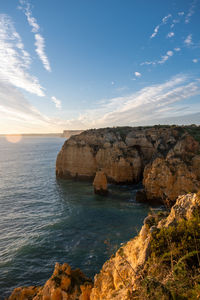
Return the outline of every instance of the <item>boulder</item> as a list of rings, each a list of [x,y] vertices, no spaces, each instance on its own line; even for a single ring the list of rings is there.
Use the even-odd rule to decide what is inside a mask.
[[[105,173],[102,171],[97,171],[93,182],[94,189],[94,193],[96,194],[103,195],[107,195],[108,191],[107,183],[107,179]]]

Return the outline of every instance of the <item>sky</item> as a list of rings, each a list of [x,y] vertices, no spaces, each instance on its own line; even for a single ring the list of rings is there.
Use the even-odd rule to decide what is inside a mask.
[[[0,0],[0,134],[19,133],[57,133],[69,129],[83,129],[120,126],[130,126],[164,124],[200,124],[200,0],[59,0]]]

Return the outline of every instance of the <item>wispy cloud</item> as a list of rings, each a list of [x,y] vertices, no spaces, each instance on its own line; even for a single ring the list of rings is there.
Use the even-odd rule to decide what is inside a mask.
[[[196,95],[200,94],[200,83],[196,80],[190,81],[187,76],[179,75],[161,84],[154,85],[145,87],[139,91],[128,96],[109,99],[105,100],[97,109],[88,110],[78,118],[70,121],[68,121],[68,126],[74,126],[78,124],[85,128],[97,127],[127,125],[133,125],[137,123],[142,124],[147,121],[151,121],[155,124],[156,119],[163,117],[171,117],[176,114],[176,104],[179,103],[179,109],[186,106],[180,106],[181,101]]]
[[[158,33],[160,26],[161,25],[157,25],[155,28],[153,33],[150,37],[150,38],[154,38]]]
[[[173,49],[175,50],[174,51],[178,52],[181,51],[181,48],[177,47]]]
[[[61,109],[62,105],[61,102],[62,101],[58,99],[54,96],[52,96],[51,99],[54,103],[56,107],[56,108]]]
[[[0,81],[0,115],[1,117],[7,115],[5,116],[9,119],[13,119],[20,121],[27,121],[31,123],[31,122],[35,121],[46,122],[44,123],[49,122],[49,118],[40,113],[35,107],[33,107],[20,91],[9,83],[3,82]]]
[[[20,35],[16,31],[12,21],[10,17],[5,14],[0,14],[0,81],[6,83],[10,83],[16,87],[21,88],[31,93],[35,94],[39,96],[44,96],[44,90],[39,83],[37,78],[29,74],[28,70],[30,66],[31,60],[29,53],[25,50]]]
[[[36,48],[36,52],[41,60],[46,70],[50,72],[51,70],[51,68],[47,57],[45,53],[45,42],[43,37],[39,34],[35,34],[35,40],[36,40],[35,44]]]
[[[198,61],[198,59],[193,59],[193,61],[192,59],[193,63],[197,63]]]
[[[162,57],[158,60],[152,61],[147,61],[143,62],[140,64],[141,66],[144,65],[151,65],[164,64],[168,59],[174,55],[174,52],[170,50],[168,51],[167,51],[165,55],[161,56]],[[181,48],[177,48],[175,49],[179,49]],[[177,50],[175,51],[180,51],[178,50]]]
[[[173,57],[173,51],[167,51],[166,55],[162,56],[161,60],[160,60],[156,63],[161,64],[162,64],[166,62],[172,55]]]
[[[190,7],[188,12],[186,16],[185,17],[185,22],[186,24],[190,23],[190,20],[192,16],[195,12],[196,2],[198,1],[194,0],[192,3],[191,7]]]
[[[193,44],[192,39],[192,34],[189,34],[184,41],[184,42],[186,45],[187,46],[191,46]]]
[[[155,37],[158,33],[161,26],[167,23],[168,21],[172,16],[173,15],[169,14],[163,18],[161,23],[155,27],[154,31],[150,37],[151,39]]]
[[[40,27],[36,20],[32,15],[30,4],[28,1],[29,0],[19,0],[21,7],[20,7],[23,11],[26,17],[29,24],[32,28],[32,32],[35,33],[35,40],[36,52],[42,63],[44,67],[47,71],[51,72],[51,69],[49,61],[47,56],[45,52],[45,41],[42,35],[38,33],[40,29]]]

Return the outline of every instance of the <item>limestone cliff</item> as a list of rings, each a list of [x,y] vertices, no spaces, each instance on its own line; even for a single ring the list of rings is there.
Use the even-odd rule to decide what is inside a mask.
[[[161,212],[157,214],[153,212],[144,220],[144,224],[140,232],[136,237],[125,244],[104,264],[99,274],[94,277],[94,285],[79,271],[72,271],[70,267],[66,264],[62,265],[56,264],[54,272],[52,276],[43,287],[39,287],[19,288],[14,290],[8,300],[71,300],[75,299],[84,300],[120,300],[143,299],[198,299],[200,282],[200,274],[199,270],[200,262],[199,258],[200,250],[200,233],[199,229],[200,207],[200,197],[196,194],[188,194],[177,198],[176,204],[172,207],[171,212]]]
[[[189,192],[196,192],[200,187],[200,164],[199,145],[190,135],[184,135],[177,142],[174,147],[170,149],[166,156],[162,157],[158,157],[146,166],[144,170],[143,179],[143,183],[145,187],[147,199],[159,198],[163,200],[168,200],[174,201],[179,195],[183,194],[187,194]]]
[[[200,198],[195,194],[189,194],[187,195],[178,197],[175,205],[173,206],[169,215],[164,212],[159,215],[150,215],[144,220],[144,224],[138,236],[131,240],[119,249],[113,257],[104,264],[99,274],[95,275],[94,286],[90,298],[92,300],[108,300],[113,299],[118,300],[141,299],[139,295],[135,296],[138,289],[143,271],[146,267],[149,258],[152,254],[151,245],[154,241],[153,233],[158,232],[162,229],[171,226],[175,227],[182,220],[189,220],[194,216],[196,212],[200,212]],[[199,233],[198,234],[198,246],[200,251],[200,246]],[[151,298],[155,300],[160,298]]]
[[[135,128],[129,127],[108,128],[95,130],[89,130],[71,138],[65,142],[57,158],[56,167],[56,171],[57,177],[63,178],[94,179],[96,172],[100,169],[104,172],[109,182],[122,183],[134,183],[143,179],[143,183],[145,188],[147,199],[155,199],[175,201],[177,196],[189,192],[196,192],[200,187],[200,165],[199,144],[192,136],[188,134],[187,130],[181,127],[162,127],[157,126],[144,128],[140,127]]]

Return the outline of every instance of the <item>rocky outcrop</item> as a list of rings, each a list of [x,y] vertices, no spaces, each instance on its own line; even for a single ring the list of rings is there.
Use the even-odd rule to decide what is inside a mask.
[[[90,279],[89,279],[78,269],[73,271],[70,266],[66,263],[62,265],[56,263],[55,268],[53,274],[43,287],[24,287],[16,288],[11,295],[8,300],[68,300],[89,300],[91,291],[93,285]]]
[[[65,142],[57,158],[56,167],[56,173],[58,178],[94,179],[96,172],[100,169],[104,172],[109,182],[120,183],[135,183],[143,179],[143,183],[145,190],[147,200],[153,200],[158,199],[162,201],[168,200],[174,202],[177,196],[189,192],[196,192],[200,187],[200,166],[199,143],[181,127],[156,127],[138,128],[127,127],[109,128],[94,130],[89,130],[71,138]]]
[[[80,270],[73,271],[67,264],[60,265],[56,264],[54,272],[50,279],[41,287],[18,288],[14,290],[8,300],[79,300],[116,300],[147,299],[172,299],[183,294],[188,296],[187,292],[191,287],[193,298],[187,296],[180,299],[195,299],[200,290],[195,291],[195,280],[186,284],[186,291],[179,290],[178,285],[180,282],[178,275],[181,274],[181,281],[184,277],[188,280],[187,272],[197,270],[196,277],[198,281],[200,278],[197,265],[199,257],[198,255],[200,247],[199,222],[200,208],[200,197],[196,194],[189,194],[178,197],[176,203],[172,208],[170,213],[162,211],[157,214],[153,213],[146,217],[142,228],[138,236],[124,244],[103,266],[99,274],[94,277],[94,285],[84,276]],[[153,287],[148,285],[147,293],[151,289],[152,297],[144,296],[144,283],[149,282],[148,274],[151,274],[152,268],[156,269],[158,265],[152,266],[157,258],[160,263],[159,269],[155,271],[159,274],[159,281],[153,278]],[[190,259],[188,263],[189,269],[184,273],[177,269],[181,263],[185,262],[186,258]],[[176,269],[176,273],[169,274],[172,267],[169,263],[165,266],[167,256],[170,263],[172,254],[176,257],[173,268]],[[172,288],[176,290],[170,291],[170,276],[177,276],[172,281]],[[157,247],[160,257],[155,256],[153,252]],[[156,294],[153,292],[161,287],[161,294]],[[167,248],[171,238],[171,243],[169,249]],[[163,244],[165,239],[168,244]],[[183,267],[186,268],[186,263]]]
[[[131,240],[120,248],[113,257],[104,264],[99,274],[96,275],[94,281],[94,286],[91,293],[90,300],[108,300],[112,299],[118,300],[141,299],[136,297],[134,298],[136,292],[138,288],[138,282],[140,279],[143,269],[145,269],[148,259],[151,255],[151,245],[154,240],[154,236],[152,234],[170,226],[175,226],[182,220],[189,220],[194,216],[196,212],[200,213],[200,198],[195,194],[190,194],[178,197],[175,205],[173,206],[169,215],[165,212],[163,212],[158,215],[150,215],[144,220],[144,224],[138,236]],[[153,299],[161,299],[159,298],[150,298]],[[148,298],[141,298],[146,300]],[[167,297],[162,299],[168,299]]]
[[[106,195],[108,193],[107,180],[105,173],[101,171],[97,171],[93,182],[94,189],[94,193],[101,195]]]

